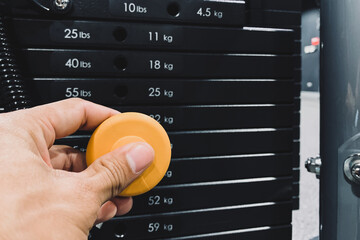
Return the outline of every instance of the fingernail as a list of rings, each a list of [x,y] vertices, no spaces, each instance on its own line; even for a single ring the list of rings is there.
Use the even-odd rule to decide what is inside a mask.
[[[130,148],[126,155],[127,160],[129,165],[133,172],[133,173],[137,174],[139,173],[147,167],[153,161],[154,155],[154,151],[150,145],[146,143],[140,142],[141,143],[136,143],[136,145]]]

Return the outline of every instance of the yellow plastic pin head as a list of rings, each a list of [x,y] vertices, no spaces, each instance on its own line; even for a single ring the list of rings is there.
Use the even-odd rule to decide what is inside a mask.
[[[171,157],[171,146],[169,138],[166,132],[158,122],[145,114],[130,112],[118,114],[104,121],[93,133],[87,146],[86,159],[88,166],[96,160],[96,159],[117,148],[133,142],[146,142],[151,145],[155,152],[155,157],[151,165],[134,181],[125,189],[120,194],[120,196],[135,196],[149,191],[159,183],[165,174],[169,166]]]

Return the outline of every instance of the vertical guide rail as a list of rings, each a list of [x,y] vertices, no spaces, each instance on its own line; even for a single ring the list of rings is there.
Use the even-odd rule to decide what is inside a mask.
[[[22,109],[31,106],[30,98],[26,89],[24,80],[23,80],[16,63],[15,57],[11,49],[6,30],[5,28],[4,17],[0,15],[0,94],[0,102],[1,104],[0,108],[3,108],[3,111],[10,111]]]

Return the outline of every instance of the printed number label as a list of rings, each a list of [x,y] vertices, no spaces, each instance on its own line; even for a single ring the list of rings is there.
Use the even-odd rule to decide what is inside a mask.
[[[136,10],[136,5],[133,3],[131,3],[127,4],[129,3],[124,3],[125,11],[125,12],[129,12],[134,13]]]
[[[66,91],[65,97],[69,97],[67,98],[74,97],[78,97],[79,95],[79,88],[67,88]]]
[[[159,231],[160,225],[160,223],[156,222],[154,223],[149,223],[148,227],[148,231],[149,233],[154,232],[155,232]]]
[[[83,61],[76,58],[71,58],[67,60],[65,64],[66,67],[74,69],[80,68],[83,69],[90,69],[91,67],[91,62],[87,61]]]
[[[80,63],[78,59],[76,58],[72,58],[74,59],[67,59],[69,60],[65,63],[65,67],[66,66],[70,68],[77,68],[79,67],[79,63]]]
[[[74,97],[88,98],[92,97],[92,92],[88,90],[80,89],[76,87],[73,88],[71,87],[67,88],[66,87],[65,96],[65,97],[69,98]]]
[[[197,12],[196,14],[200,16],[208,18],[210,17],[214,17],[220,19],[222,19],[224,14],[223,13],[222,11],[214,10],[210,8],[200,8]]]
[[[137,5],[133,3],[126,3],[125,1],[124,6],[124,10],[125,12],[134,13],[138,13],[143,14],[147,13],[147,9],[146,7]]]
[[[157,114],[150,114],[149,116],[154,119],[158,122],[160,123],[161,119],[161,115]]]
[[[162,62],[159,60],[151,60],[149,61],[150,67],[149,65],[151,71],[152,70],[159,70],[161,69],[169,71],[173,71],[174,68],[174,64],[165,62],[164,61],[162,65]]]
[[[149,40],[152,41],[158,41],[159,40],[159,36],[158,32],[149,32]]]
[[[156,195],[157,196],[150,196],[148,200],[148,205],[151,206],[156,205],[160,205],[160,198],[161,200],[160,196]]]
[[[64,30],[65,35],[64,38],[67,39],[90,39],[91,37],[90,33],[88,32],[79,31],[78,29],[70,29],[68,28]]]
[[[211,15],[211,10],[210,8],[206,8],[205,7],[204,12],[202,8],[200,8],[197,13],[198,15],[206,17],[210,17]]]
[[[149,61],[150,65],[150,69],[160,70],[159,69],[161,68],[161,64],[160,60],[151,60]]]
[[[68,39],[77,39],[79,35],[78,34],[78,29],[66,29],[64,30],[65,36],[65,38]]]
[[[148,89],[149,93],[149,97],[159,97],[161,94],[161,89],[159,88],[154,88],[152,87]]]

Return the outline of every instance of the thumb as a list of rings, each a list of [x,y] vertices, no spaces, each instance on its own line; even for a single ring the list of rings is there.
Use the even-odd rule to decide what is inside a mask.
[[[125,188],[134,180],[150,165],[154,158],[154,151],[150,145],[144,142],[137,142],[128,144],[102,156],[92,163],[86,170],[81,173],[85,175],[86,182],[90,184],[92,190],[98,197],[101,204],[113,197],[117,196]]]

